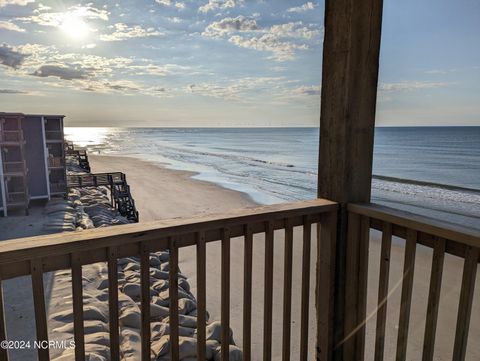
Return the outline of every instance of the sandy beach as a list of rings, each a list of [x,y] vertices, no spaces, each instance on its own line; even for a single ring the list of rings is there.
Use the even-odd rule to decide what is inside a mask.
[[[159,165],[127,157],[91,155],[92,172],[119,171],[125,172],[140,213],[140,222],[177,217],[197,215],[201,213],[218,212],[256,205],[248,196],[210,183],[191,179],[191,173],[167,169]],[[463,261],[457,257],[446,255],[438,324],[435,360],[451,360],[463,265]],[[418,245],[409,337],[408,360],[420,360],[422,351],[432,251]],[[395,355],[403,263],[403,240],[394,239],[391,256],[390,293],[387,322],[385,360],[393,360]],[[243,273],[243,243],[240,238],[232,241],[231,302],[231,325],[236,343],[242,345]],[[263,286],[263,273],[264,251],[262,243],[263,237],[259,235],[254,242],[253,343],[254,360],[262,359]],[[366,360],[373,359],[376,302],[377,304],[378,272],[380,254],[380,240],[378,231],[371,233],[369,274]],[[275,236],[273,356],[274,360],[281,359],[283,269],[283,234],[279,232]],[[220,320],[220,248],[218,243],[207,246],[207,307],[212,319]],[[293,263],[292,350],[293,360],[298,358],[300,298],[301,230],[295,230]],[[474,302],[472,313],[473,317],[470,327],[470,340],[467,352],[471,360],[480,359],[480,347],[476,341],[480,333],[480,323],[475,321],[480,312],[480,302]],[[195,295],[196,276],[195,249],[181,249],[180,254],[180,269],[187,276]],[[310,346],[310,358],[314,350],[314,310],[312,297],[311,303]],[[311,273],[314,271],[314,249],[312,249]],[[480,290],[477,286],[475,300],[479,300]],[[311,293],[313,297],[314,288],[312,279]]]

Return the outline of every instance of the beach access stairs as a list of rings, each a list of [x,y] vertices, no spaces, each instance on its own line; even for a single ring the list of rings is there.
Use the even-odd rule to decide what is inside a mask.
[[[91,171],[90,165],[89,163],[87,151],[84,149],[75,149],[75,147],[73,143],[69,141],[65,141],[65,154],[71,157],[74,157],[78,163],[78,164],[85,172],[90,173]]]
[[[136,208],[135,203],[124,173],[120,172],[112,172],[108,173],[91,173],[83,174],[67,175],[67,189],[74,188],[91,187],[106,186],[110,191],[111,205],[123,216],[133,222],[139,222],[139,213]]]
[[[90,173],[91,169],[89,163],[87,151],[84,149],[76,149],[74,143],[66,140],[64,144],[66,154],[77,163],[78,167],[84,171],[84,174],[71,174],[67,175],[67,188],[97,187],[104,186],[108,188],[110,192],[110,198],[112,207],[116,209],[122,216],[133,222],[139,222],[139,213],[136,208],[135,203],[124,173],[120,172],[98,173]]]

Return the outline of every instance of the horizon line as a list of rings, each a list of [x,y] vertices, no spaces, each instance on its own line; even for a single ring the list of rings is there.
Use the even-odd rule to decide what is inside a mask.
[[[72,126],[66,124],[65,127],[68,128],[119,128],[130,129],[134,128],[139,129],[143,128],[147,129],[156,128],[166,128],[177,129],[182,128],[187,129],[191,128],[206,129],[235,129],[256,128],[260,129],[277,128],[320,128],[320,125],[316,126],[248,126],[113,126],[83,125],[70,125]],[[375,128],[430,128],[437,127],[435,128],[472,127],[480,127],[480,124],[476,125],[375,125]]]

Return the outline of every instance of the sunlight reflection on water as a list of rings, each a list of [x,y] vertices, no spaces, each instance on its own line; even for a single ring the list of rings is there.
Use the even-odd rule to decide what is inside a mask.
[[[97,145],[101,145],[105,143],[107,136],[111,136],[114,129],[110,128],[94,127],[65,127],[65,138],[70,141],[74,141],[77,146],[84,147],[93,146]]]

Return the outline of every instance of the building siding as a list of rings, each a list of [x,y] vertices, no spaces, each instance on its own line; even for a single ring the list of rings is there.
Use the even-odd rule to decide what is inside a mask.
[[[38,197],[43,197],[48,198],[48,184],[45,166],[45,150],[44,146],[42,117],[38,116],[26,116],[22,126],[26,143],[26,162],[28,170],[27,180],[30,196],[35,198]]]

